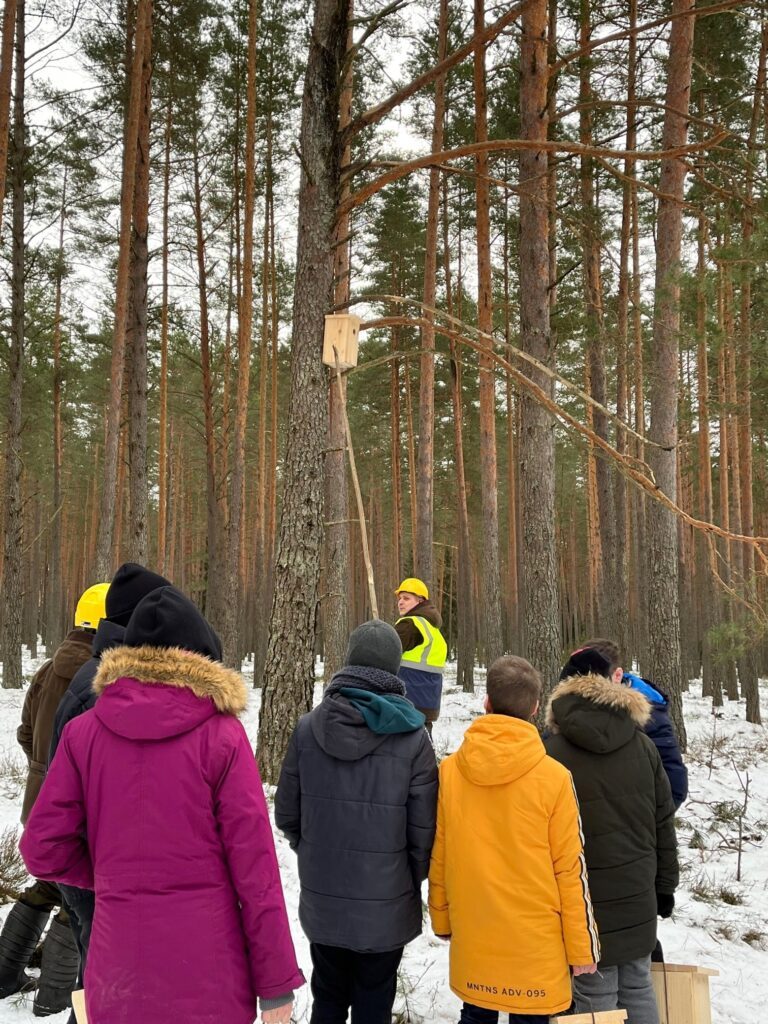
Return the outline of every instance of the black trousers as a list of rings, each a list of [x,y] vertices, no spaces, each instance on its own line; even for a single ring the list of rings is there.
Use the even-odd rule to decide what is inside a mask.
[[[311,984],[313,1003],[310,1024],[345,1024],[351,1006],[353,1024],[391,1024],[391,1015],[397,987],[397,970],[403,954],[403,947],[385,953],[364,953],[342,948],[311,943],[310,949],[313,966]]]
[[[64,904],[69,913],[69,921],[80,956],[80,967],[78,977],[78,988],[82,988],[95,906],[95,894],[91,891],[63,885],[60,888]]]

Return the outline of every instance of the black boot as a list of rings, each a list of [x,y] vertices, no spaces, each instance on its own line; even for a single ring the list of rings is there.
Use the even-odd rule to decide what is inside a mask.
[[[76,986],[79,964],[79,955],[74,937],[68,923],[62,923],[57,917],[52,923],[43,946],[41,972],[33,1004],[33,1014],[39,1018],[59,1013],[71,1007],[70,994]]]
[[[25,990],[33,986],[34,982],[25,972],[37,946],[41,934],[50,915],[50,910],[31,906],[18,901],[11,910],[0,934],[0,998],[5,998],[17,992]]]

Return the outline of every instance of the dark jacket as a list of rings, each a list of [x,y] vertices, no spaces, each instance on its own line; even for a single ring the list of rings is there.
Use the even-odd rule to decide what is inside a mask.
[[[422,932],[421,883],[427,878],[436,825],[437,770],[434,752],[420,716],[402,697],[403,685],[395,676],[380,670],[349,665],[334,677],[318,707],[300,719],[291,739],[275,797],[275,821],[297,852],[301,889],[299,919],[311,942],[368,952],[383,952],[403,946]],[[374,716],[361,700],[340,691],[350,687],[376,695],[381,704],[389,704],[389,695],[399,695],[403,710],[398,732],[393,732],[392,714]],[[374,732],[365,719],[375,727],[388,731]]]
[[[125,628],[106,619],[102,619],[93,638],[91,658],[80,667],[72,679],[66,692],[59,703],[55,716],[48,760],[49,765],[58,746],[64,726],[70,721],[94,706],[96,702],[96,695],[93,691],[92,684],[98,670],[101,657],[104,651],[122,644]]]
[[[658,750],[669,781],[676,811],[688,797],[688,772],[683,760],[674,727],[669,714],[669,702],[667,697],[655,684],[633,673],[624,673],[623,683],[644,694],[651,704],[651,717],[645,728],[646,735],[652,740]]]
[[[24,825],[45,779],[54,720],[59,703],[76,672],[90,658],[93,633],[78,628],[70,632],[54,653],[53,658],[42,666],[34,676],[24,701],[21,723],[17,731],[17,739],[27,757],[29,768],[21,815],[21,821]]]
[[[655,946],[657,925],[656,893],[673,894],[679,881],[673,802],[669,783],[656,747],[643,731],[652,713],[647,699],[638,691],[616,684],[602,676],[590,675],[568,678],[553,690],[546,720],[550,733],[544,743],[548,753],[571,771],[580,804],[590,891],[602,949],[601,965],[620,965],[650,954]]]

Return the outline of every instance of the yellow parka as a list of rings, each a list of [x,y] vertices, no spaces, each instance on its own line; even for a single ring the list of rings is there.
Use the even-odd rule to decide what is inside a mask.
[[[553,1014],[567,1009],[572,1001],[569,965],[584,965],[599,961],[599,944],[590,901],[578,806],[570,772],[547,755],[534,725],[503,715],[487,715],[472,723],[458,752],[441,762],[437,830],[429,876],[429,903],[432,926],[437,935],[450,935],[450,987],[462,1000],[489,1009],[518,1014]]]

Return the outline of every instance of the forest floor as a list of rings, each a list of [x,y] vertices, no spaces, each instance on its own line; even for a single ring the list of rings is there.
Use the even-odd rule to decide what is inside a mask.
[[[710,702],[700,697],[700,684],[694,681],[685,697],[685,717],[689,740],[690,796],[677,817],[682,876],[673,920],[660,922],[660,936],[668,961],[717,968],[721,976],[711,979],[714,1024],[752,1024],[763,1017],[768,1000],[768,729],[745,724],[743,702],[728,704],[713,717]],[[397,1022],[450,1024],[458,1019],[459,1002],[448,987],[448,947],[433,936],[427,924],[424,934],[406,948],[395,1007]],[[25,692],[0,690],[0,831],[17,828],[25,775],[23,756],[14,739]],[[467,725],[481,712],[484,673],[476,673],[476,694],[463,693],[456,685],[455,666],[447,666],[442,713],[433,733],[438,758],[457,749]],[[308,978],[310,971],[309,949],[298,922],[298,883],[295,858],[283,837],[277,837],[277,847],[291,923],[300,963]],[[31,995],[0,1001],[0,1024],[32,1024]],[[257,734],[259,691],[255,691],[243,721],[253,744]],[[298,993],[294,1020],[309,1021],[309,986]],[[761,685],[762,706],[768,716],[768,681]],[[27,657],[24,668],[28,680],[38,663]],[[61,1024],[68,1019],[63,1013],[49,1020]],[[314,699],[319,700],[323,689],[318,681]],[[1,921],[10,907],[0,907]],[[242,666],[246,677],[252,666]]]

